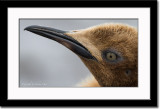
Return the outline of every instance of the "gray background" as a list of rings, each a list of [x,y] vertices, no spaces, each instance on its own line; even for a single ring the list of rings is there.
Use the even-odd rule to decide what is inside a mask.
[[[68,49],[62,45],[52,40],[45,38],[24,30],[25,27],[33,25],[37,25],[51,27],[63,30],[75,30],[82,29],[101,24],[106,23],[120,23],[127,24],[133,26],[137,28],[138,26],[138,20],[136,19],[82,19],[20,19],[19,23],[20,31],[20,73],[20,79],[20,87],[75,87],[77,83],[78,83],[84,79],[91,74],[89,71],[77,56],[72,52]]]

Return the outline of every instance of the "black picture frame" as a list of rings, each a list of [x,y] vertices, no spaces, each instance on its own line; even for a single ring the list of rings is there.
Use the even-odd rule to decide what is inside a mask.
[[[1,54],[4,60],[4,62],[1,66],[3,70],[2,72],[1,70],[1,88],[2,86],[1,93],[1,100],[0,102],[1,106],[7,107],[14,106],[22,106],[33,107],[37,106],[52,107],[50,106],[57,107],[157,107],[157,2],[156,0],[132,1],[107,1],[103,0],[104,1],[53,1],[1,1],[0,7],[1,9],[1,17],[3,22],[1,25],[1,33],[3,33],[4,34],[0,37],[3,38],[1,45],[3,52]],[[8,57],[7,58],[8,52],[8,47],[7,49],[8,43],[7,37],[8,35],[8,29],[7,31],[8,20],[7,22],[8,17],[7,8],[9,7],[25,7],[29,8],[31,7],[33,8],[42,7],[88,7],[86,8],[94,7],[98,8],[99,7],[113,7],[111,8],[121,7],[126,8],[124,7],[143,8],[150,8],[150,41],[151,47],[150,45],[151,50],[150,55],[150,76],[151,74],[150,79],[151,80],[150,85],[151,85],[150,92],[150,100],[8,100],[8,93],[7,95],[8,89],[7,85],[8,83],[8,73],[7,75],[8,69]],[[3,46],[7,44],[6,48]],[[4,64],[6,61],[7,63],[5,64]]]

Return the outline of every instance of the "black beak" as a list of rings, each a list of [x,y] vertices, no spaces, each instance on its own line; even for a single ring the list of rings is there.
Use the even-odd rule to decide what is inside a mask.
[[[42,36],[53,40],[58,42],[68,48],[72,51],[78,55],[88,59],[94,59],[96,58],[91,55],[91,54],[84,46],[74,39],[64,33],[67,33],[67,31],[64,31],[52,28],[47,27],[35,26],[30,26],[24,29],[25,30],[29,31],[31,32]]]

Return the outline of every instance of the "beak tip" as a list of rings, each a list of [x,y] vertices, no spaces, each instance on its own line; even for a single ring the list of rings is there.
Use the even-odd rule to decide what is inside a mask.
[[[25,29],[24,27],[24,31],[29,29],[28,28],[27,26]]]
[[[39,26],[31,25],[33,26],[29,26],[23,29],[29,31]]]
[[[29,31],[31,28],[31,26],[27,26],[29,27],[24,28],[24,32],[25,30]]]

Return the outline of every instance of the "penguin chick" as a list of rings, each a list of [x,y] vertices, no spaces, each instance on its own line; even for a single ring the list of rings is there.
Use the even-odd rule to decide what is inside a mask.
[[[80,58],[90,71],[93,74],[94,78],[89,80],[85,85],[83,84],[80,86],[87,87],[137,87],[138,85],[138,33],[136,29],[135,28],[128,25],[120,24],[104,24],[100,25],[76,31],[69,32],[47,27],[35,26],[30,26],[24,29],[29,31],[42,36],[53,40],[58,42],[68,48],[80,57]]]

